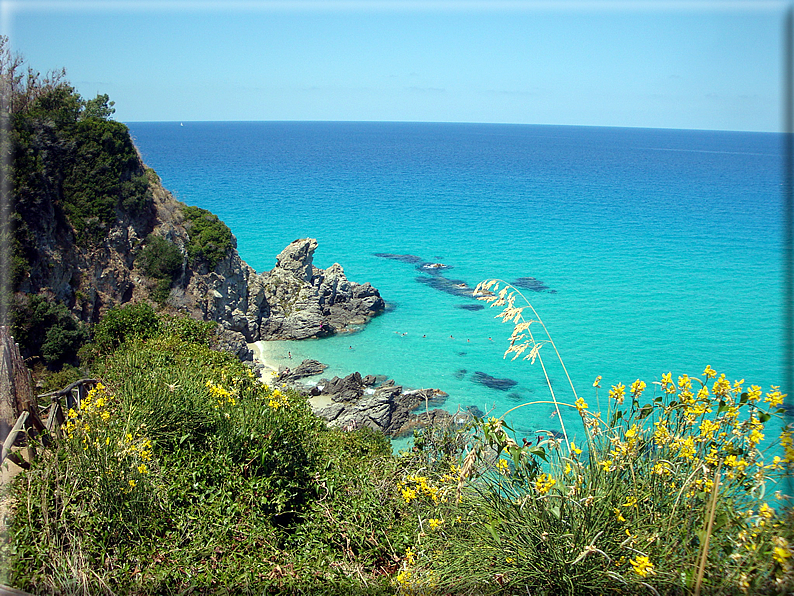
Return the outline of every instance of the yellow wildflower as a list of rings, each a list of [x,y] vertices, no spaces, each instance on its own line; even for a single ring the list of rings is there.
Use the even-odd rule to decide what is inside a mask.
[[[625,395],[625,387],[622,383],[618,383],[618,385],[613,385],[609,392],[609,397],[615,399],[619,405],[623,403]]]
[[[588,408],[588,404],[584,401],[585,400],[581,397],[576,400],[575,405],[575,406],[580,413],[580,414],[585,410]]]
[[[570,444],[570,449],[572,453],[578,455],[582,453],[582,450],[576,447],[574,442],[572,440]]]
[[[771,407],[776,407],[782,404],[787,394],[782,394],[779,390],[779,386],[771,386],[772,391],[767,393],[764,401],[768,402]]]
[[[646,388],[646,383],[637,378],[632,384],[630,388],[633,396],[638,397]]]
[[[654,574],[654,567],[647,556],[638,555],[635,559],[630,559],[629,561],[635,573],[643,577]]]
[[[143,474],[147,474],[148,473],[148,469],[145,463],[140,465],[139,464],[138,469],[139,473]]]
[[[710,379],[716,377],[716,371],[709,365],[708,364],[703,373],[703,375],[705,375],[707,379]]]
[[[443,524],[443,520],[435,518],[431,518],[427,520],[431,530],[433,530],[439,527]]]
[[[624,516],[623,516],[620,508],[613,508],[613,510],[615,514],[617,519],[621,522],[625,522],[626,520]]]
[[[545,494],[556,484],[556,480],[552,478],[549,474],[544,473],[536,478],[535,483],[535,487],[537,491],[541,494]]]
[[[417,493],[413,488],[407,487],[401,490],[401,493],[407,504],[412,500],[417,498]]]
[[[661,385],[664,391],[669,394],[675,393],[676,389],[672,381],[672,374],[673,373],[669,372],[662,375]]]
[[[595,380],[593,384],[593,387],[598,388],[600,388],[600,381],[602,380],[602,376],[600,375],[598,375]]]

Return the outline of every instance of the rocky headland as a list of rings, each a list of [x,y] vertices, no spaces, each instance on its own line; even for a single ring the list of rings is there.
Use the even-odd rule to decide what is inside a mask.
[[[62,206],[66,200],[56,178],[39,184],[30,197],[21,197],[15,204],[16,240],[15,258],[21,263],[15,284],[16,308],[21,313],[34,294],[65,305],[78,320],[96,323],[110,308],[132,302],[151,301],[166,311],[181,312],[196,318],[219,323],[218,346],[249,360],[252,355],[245,344],[259,340],[312,338],[353,330],[384,310],[385,304],[377,290],[368,283],[359,284],[348,280],[341,265],[336,263],[322,270],[312,264],[317,241],[311,238],[295,240],[279,253],[272,270],[258,273],[238,255],[236,237],[213,213],[178,202],[162,185],[157,174],[145,166],[132,147],[126,127],[119,124],[117,134],[130,147],[122,181],[135,181],[137,193],[133,209],[119,199],[105,219],[81,218]],[[30,141],[44,152],[50,145],[44,133]]]

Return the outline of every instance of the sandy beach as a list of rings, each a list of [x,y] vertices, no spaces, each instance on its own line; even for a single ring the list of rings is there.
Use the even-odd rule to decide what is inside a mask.
[[[278,374],[279,366],[277,363],[278,356],[271,352],[268,348],[267,342],[258,341],[247,345],[254,353],[254,359],[263,365],[263,369],[261,375],[262,382],[271,385]],[[314,411],[325,408],[329,406],[333,403],[329,396],[311,396],[308,401]]]

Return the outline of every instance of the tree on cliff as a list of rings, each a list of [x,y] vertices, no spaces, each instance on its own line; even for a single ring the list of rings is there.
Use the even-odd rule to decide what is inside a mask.
[[[2,151],[12,159],[2,164],[0,195],[0,275],[3,289],[0,301],[0,321],[11,324],[26,357],[41,354],[42,346],[47,345],[47,362],[54,367],[73,358],[76,347],[86,335],[70,311],[77,296],[50,296],[54,276],[80,276],[72,264],[75,249],[90,250],[104,242],[110,229],[123,217],[143,213],[151,204],[149,181],[126,126],[111,119],[114,104],[105,93],[85,101],[68,82],[64,68],[44,75],[27,66],[20,55],[12,52],[7,38],[0,35],[0,117],[2,125]],[[44,318],[52,324],[34,334],[29,333],[31,312],[39,312],[46,306],[30,301],[43,290],[51,312]]]

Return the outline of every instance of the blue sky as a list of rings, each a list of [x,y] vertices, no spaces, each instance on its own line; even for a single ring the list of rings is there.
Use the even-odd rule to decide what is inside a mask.
[[[342,1],[331,0],[308,2],[86,1],[0,0],[3,31],[34,68],[43,71],[63,66],[78,91],[87,98],[106,92],[116,103],[116,119],[123,121],[258,120],[357,120],[495,122],[765,131],[782,131],[782,51],[785,2],[724,0],[548,2]]]

